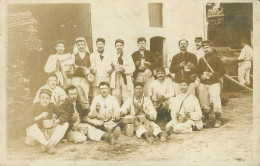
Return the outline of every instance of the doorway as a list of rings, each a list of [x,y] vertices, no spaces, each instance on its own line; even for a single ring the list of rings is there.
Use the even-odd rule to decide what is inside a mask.
[[[164,37],[156,36],[151,38],[150,39],[150,50],[155,54],[156,58],[155,58],[158,65],[159,66],[165,67],[166,65],[167,60],[166,57],[165,45],[164,42],[165,44],[165,39]]]

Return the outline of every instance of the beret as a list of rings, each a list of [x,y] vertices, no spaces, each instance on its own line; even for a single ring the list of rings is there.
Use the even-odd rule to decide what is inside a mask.
[[[52,94],[52,91],[48,89],[41,89],[40,94],[40,96],[43,92],[44,93],[50,96],[51,98]]]
[[[211,41],[207,40],[205,41],[203,41],[202,44],[204,46],[208,45],[206,46],[212,46],[213,45]]]
[[[117,43],[122,43],[124,46],[124,40],[120,39],[118,39],[115,41],[115,45]]]
[[[103,38],[97,38],[96,43],[99,42],[103,42],[105,45],[105,39]]]
[[[144,37],[140,37],[137,39],[137,43],[142,42],[140,41],[145,41],[146,43],[146,39]]]

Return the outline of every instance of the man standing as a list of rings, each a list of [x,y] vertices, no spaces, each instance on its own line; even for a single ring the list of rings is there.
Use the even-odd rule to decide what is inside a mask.
[[[56,42],[56,46],[55,48],[57,52],[56,54],[50,55],[48,59],[44,68],[45,72],[48,73],[54,73],[56,74],[58,79],[58,83],[64,88],[65,88],[71,85],[71,81],[70,76],[72,75],[73,71],[74,57],[70,54],[64,54],[65,46],[65,42],[61,40],[60,40]]]
[[[196,52],[195,54],[199,63],[199,59],[203,57],[205,53],[204,52],[202,47],[202,43],[203,41],[202,37],[197,37],[195,38]]]
[[[180,53],[179,53],[174,56],[173,55],[172,61],[170,67],[170,73],[175,74],[175,78],[174,79],[176,84],[175,85],[175,89],[176,95],[180,93],[181,93],[179,85],[179,82],[183,77],[189,80],[190,82],[189,86],[188,91],[195,96],[195,83],[194,83],[197,77],[197,64],[198,64],[196,55],[193,54],[188,52],[187,49],[188,45],[188,41],[185,39],[183,39],[179,41],[179,43]]]
[[[72,78],[72,85],[73,85],[78,88],[77,89],[79,94],[80,101],[85,105],[88,105],[89,101],[88,99],[90,84],[90,80],[89,82],[88,78],[91,74],[93,72],[94,66],[92,65],[91,67],[90,56],[89,52],[86,51],[87,44],[85,38],[81,37],[77,37],[79,38],[76,38],[76,45],[77,51],[75,55],[74,54],[75,64],[75,71]]]
[[[32,118],[30,122],[28,122],[32,124],[30,127],[26,128],[26,132],[27,136],[25,142],[25,144],[29,145],[33,145],[33,142],[37,141],[37,142],[41,143],[43,152],[48,151],[49,154],[53,154],[55,151],[55,145],[64,137],[65,133],[68,128],[69,124],[67,123],[68,115],[67,113],[60,109],[52,103],[50,103],[51,98],[52,94],[52,91],[48,89],[41,89],[39,95],[39,102],[33,104],[31,108],[29,113]]]
[[[153,141],[151,136],[149,135],[152,134],[147,131],[150,131],[156,137],[160,138],[161,141],[166,141],[168,135],[166,134],[163,135],[163,131],[160,128],[154,121],[156,120],[157,114],[157,113],[150,99],[144,96],[143,91],[143,84],[139,82],[136,82],[134,88],[134,94],[133,98],[130,98],[122,105],[121,110],[121,115],[129,115],[136,116],[137,120],[134,124],[134,129],[138,138],[142,137],[149,142]]]
[[[118,103],[115,97],[110,95],[109,94],[109,87],[110,87],[109,83],[104,81],[105,82],[100,82],[99,88],[100,92],[100,94],[93,99],[88,116],[86,119],[87,122],[110,133],[111,132],[115,129],[118,124],[118,120],[120,119],[120,108]]]
[[[67,96],[66,93],[61,87],[57,86],[57,76],[54,74],[49,74],[48,77],[47,83],[38,90],[34,99],[33,102],[34,103],[40,102],[40,93],[42,89],[47,89],[51,91],[51,98],[50,102],[54,103],[57,107],[58,106],[64,102]]]
[[[115,45],[117,52],[117,53],[115,57],[113,57],[112,63],[114,67],[114,71],[111,75],[111,81],[112,95],[115,96],[120,106],[127,98],[129,98],[132,94],[133,86],[132,79],[131,77],[135,69],[135,67],[132,59],[129,55],[124,53],[123,48],[124,50],[124,41],[120,39],[115,40]]]
[[[132,56],[135,66],[135,70],[133,74],[134,80],[136,82],[140,82],[144,84],[144,92],[145,96],[148,96],[150,84],[153,79],[152,74],[153,70],[156,68],[156,64],[155,57],[153,53],[153,52],[146,50],[146,39],[143,37],[141,37],[137,39],[139,50],[133,53]]]
[[[173,130],[174,133],[179,133],[192,132],[192,128],[193,129],[201,130],[203,126],[202,119],[201,121],[202,114],[200,106],[198,99],[187,91],[188,89],[189,81],[184,78],[180,80],[180,85],[181,93],[171,100],[170,108],[171,110],[171,115],[172,119],[166,126],[166,132]]]
[[[237,58],[239,63],[238,64],[238,79],[240,83],[240,84],[248,86],[250,85],[250,76],[251,62],[253,59],[253,51],[251,47],[244,41],[242,41],[241,44],[243,48],[242,49],[240,54],[238,58]]]
[[[209,113],[210,107],[210,102],[214,103],[213,104],[213,110],[215,114],[216,119],[215,120],[215,127],[219,127],[221,126],[220,117],[222,112],[220,95],[221,89],[219,81],[220,78],[224,75],[225,71],[224,67],[220,58],[214,54],[212,47],[212,43],[209,41],[203,41],[203,49],[205,53],[204,57],[203,57],[199,60],[199,64],[198,68],[199,68],[198,74],[200,81],[201,79],[200,84],[198,90],[198,95],[200,103],[204,116],[204,126],[208,126]]]
[[[75,86],[71,86],[67,89],[68,99],[68,100],[61,105],[60,108],[64,110],[68,113],[69,113],[69,121],[68,119],[69,124],[69,128],[68,132],[67,137],[69,141],[77,142],[81,142],[86,141],[87,137],[91,140],[98,141],[104,140],[109,142],[112,144],[114,144],[120,133],[120,129],[117,128],[112,134],[110,133],[103,132],[102,130],[98,129],[90,124],[86,123],[88,120],[87,121],[88,110],[84,109],[81,103],[78,101],[77,97],[77,90]]]
[[[166,79],[166,75],[165,70],[163,67],[159,67],[156,69],[156,73],[157,79],[152,82],[150,88],[150,97],[156,109],[158,114],[157,117],[162,116],[167,116],[167,115],[169,112],[169,99],[175,96],[174,88],[171,80],[170,79]]]
[[[96,41],[97,48],[97,52],[92,53],[90,56],[91,64],[96,67],[93,70],[95,77],[93,84],[93,98],[97,96],[99,93],[99,83],[103,81],[110,83],[111,79],[111,74],[113,70],[112,65],[112,57],[109,53],[105,52],[105,48],[104,50],[105,44],[105,39],[101,38],[98,38]]]

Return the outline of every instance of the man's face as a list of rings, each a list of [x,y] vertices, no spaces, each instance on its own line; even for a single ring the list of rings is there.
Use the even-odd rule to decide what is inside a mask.
[[[52,89],[54,89],[56,87],[57,83],[57,78],[54,76],[50,76],[52,77],[49,77],[47,81],[47,85]]]
[[[68,93],[68,97],[69,101],[72,101],[70,102],[75,103],[77,99],[77,89],[71,89],[73,90],[69,90]]]
[[[156,73],[158,80],[164,80],[165,78],[165,72],[161,71],[160,71]]]
[[[50,96],[49,95],[45,93],[41,93],[40,98],[40,104],[43,106],[47,106],[50,102]]]
[[[57,54],[63,54],[63,53],[65,49],[65,47],[63,43],[59,43],[55,48],[57,52]]]
[[[200,40],[196,40],[195,43],[197,49],[200,49],[198,48],[202,47],[202,41]]]
[[[118,42],[119,43],[116,43],[115,47],[118,53],[122,53],[123,51],[124,45],[122,43]]]
[[[103,53],[104,52],[104,48],[105,44],[102,42],[98,42],[96,43],[97,47],[97,51],[100,53]]]
[[[204,45],[203,48],[205,54],[212,53],[213,51],[213,49],[208,45]]]
[[[100,93],[102,97],[107,97],[108,95],[108,91],[109,89],[107,85],[102,85],[98,88],[100,89]]]
[[[187,42],[184,40],[182,40],[179,45],[180,50],[182,51],[186,51],[188,46]]]
[[[179,84],[181,92],[184,93],[186,93],[188,88],[188,84],[185,82],[183,82]]]
[[[138,44],[139,50],[145,50],[146,46],[146,42],[144,41],[140,41]]]
[[[86,44],[85,41],[78,41],[76,44],[77,47],[80,52],[84,52],[86,48]]]
[[[143,94],[143,87],[139,85],[135,87],[134,90],[134,96],[137,97],[141,97]]]

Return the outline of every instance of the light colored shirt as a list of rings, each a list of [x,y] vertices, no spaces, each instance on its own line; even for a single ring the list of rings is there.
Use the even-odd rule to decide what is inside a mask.
[[[108,121],[112,119],[115,119],[115,117],[119,118],[120,114],[120,107],[115,97],[110,95],[109,95],[105,98],[104,98],[100,95],[99,95],[94,98],[90,107],[90,111],[88,115],[90,118],[94,118],[101,119],[105,121]],[[100,105],[100,109],[98,112],[97,109],[96,110],[98,104]]]
[[[102,56],[104,56],[102,60],[101,60],[99,52],[95,52],[90,55],[90,61],[93,66],[95,66],[94,70],[94,74],[95,78],[92,84],[94,86],[98,86],[101,81],[105,81],[109,83],[110,83],[111,77],[112,65],[111,67],[112,61],[112,57],[108,52],[107,54],[105,50],[102,54]]]
[[[58,105],[60,101],[60,99],[63,99],[61,98],[65,99],[67,97],[66,93],[61,87],[57,86],[53,89],[50,88],[48,84],[46,84],[40,88],[37,92],[35,97],[33,101],[33,103],[40,102],[40,93],[41,89],[48,89],[52,91],[51,101],[49,102],[55,103],[53,104]]]
[[[169,107],[171,111],[171,116],[173,120],[177,120],[177,115],[180,114],[183,116],[186,115],[183,113],[187,112],[190,112],[190,120],[200,120],[202,116],[202,113],[199,102],[197,98],[191,94],[190,93],[188,97],[186,97],[188,94],[189,93],[182,93],[171,99]],[[184,99],[184,101],[182,105],[182,108],[181,105],[181,104]],[[186,98],[185,100],[185,96]],[[181,109],[179,108],[181,107]]]
[[[125,115],[127,114],[135,116],[140,115],[146,115],[148,116],[150,120],[156,120],[157,114],[157,113],[150,99],[146,97],[142,97],[142,99],[140,101],[138,100],[134,97],[132,97],[125,101],[121,108],[121,115]],[[139,113],[138,107],[141,108]]]
[[[197,50],[196,49],[196,54],[195,54],[197,58],[197,59],[199,63],[199,59],[203,57],[205,54],[203,48],[202,47],[200,48]]]
[[[68,66],[74,64],[75,58],[70,54],[64,54],[60,55],[56,54],[52,54],[54,55],[50,55],[48,59],[44,68],[44,71],[47,73],[54,73],[58,70],[56,65],[57,61],[59,61],[62,63],[60,64],[64,71],[68,71]]]
[[[238,60],[244,60],[240,62],[242,64],[247,62],[245,61],[251,62],[249,61],[253,60],[253,51],[251,47],[247,45],[245,45],[241,51],[240,56],[239,54]]]
[[[150,91],[149,96],[156,96],[158,94],[162,95],[166,98],[168,99],[174,96],[175,96],[175,94],[173,84],[171,80],[169,79],[163,79],[165,80],[161,82],[157,79],[158,80],[153,80],[150,86]]]
[[[134,71],[135,71],[135,66],[132,58],[130,54],[126,54],[124,53],[122,57],[123,63],[123,65],[122,65],[125,71],[124,72],[125,76],[126,75],[128,90],[132,90],[133,89],[133,85],[131,77],[132,76]],[[121,73],[116,73],[116,71],[112,71],[114,72],[111,75],[111,88],[115,88],[116,82],[116,76]],[[114,66],[119,65],[118,60],[118,59],[120,55],[116,54],[112,59],[112,64],[113,62]]]

